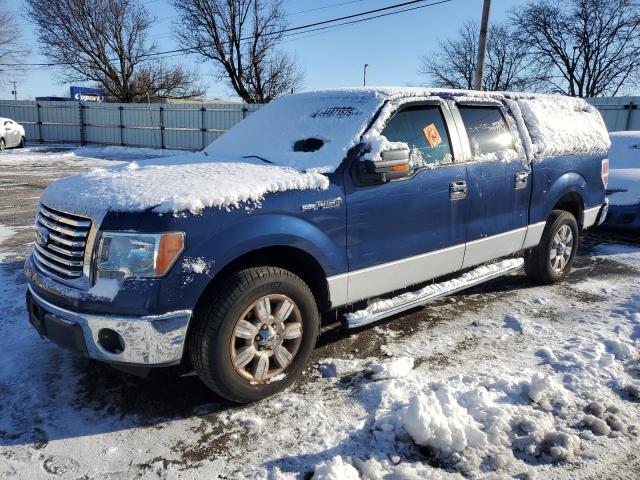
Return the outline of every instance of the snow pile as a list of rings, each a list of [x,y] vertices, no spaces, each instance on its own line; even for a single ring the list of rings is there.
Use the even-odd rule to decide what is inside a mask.
[[[468,410],[461,406],[448,388],[445,387],[434,392],[421,393],[411,399],[408,406],[403,412],[402,419],[404,427],[418,445],[430,447],[446,457],[469,448],[479,449],[487,445],[487,436],[482,432],[481,427],[470,414]]]
[[[316,466],[314,474],[312,478],[314,480],[360,480],[360,476],[357,470],[350,464],[344,461],[340,455],[333,458]]]
[[[612,145],[609,153],[610,169],[608,192],[611,205],[623,206],[640,204],[640,131],[630,131],[628,132],[614,132],[610,134]]]
[[[186,154],[184,155],[128,164],[72,176],[52,183],[43,193],[42,202],[50,207],[82,214],[89,209],[110,209],[116,211],[143,211],[151,208],[156,212],[162,213],[187,211],[196,214],[208,207],[238,207],[244,203],[259,204],[266,194],[290,190],[327,189],[330,181],[320,173],[303,173],[290,168],[244,163],[234,163],[216,162],[203,154]]]
[[[533,152],[538,158],[575,154],[586,154],[605,153],[611,145],[606,127],[598,110],[582,99],[568,97],[535,95],[529,98],[523,97],[516,97],[532,140]]]
[[[410,357],[401,357],[373,362],[369,366],[373,374],[371,379],[380,380],[405,377],[410,373],[414,366],[414,359]]]
[[[486,277],[492,276],[508,269],[513,269],[522,266],[525,261],[521,258],[516,259],[507,259],[494,263],[478,267],[458,277],[448,281],[432,284],[414,292],[410,292],[399,295],[390,299],[380,300],[370,304],[365,309],[345,314],[346,321],[355,321],[372,316],[406,303],[413,302],[427,301],[431,298],[450,291],[462,289],[475,283]]]

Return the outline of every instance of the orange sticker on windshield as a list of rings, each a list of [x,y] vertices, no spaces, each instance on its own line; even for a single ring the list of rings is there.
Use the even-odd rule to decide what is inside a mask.
[[[434,148],[442,143],[442,139],[436,125],[433,123],[423,128],[423,133],[427,142],[429,143],[430,147]]]

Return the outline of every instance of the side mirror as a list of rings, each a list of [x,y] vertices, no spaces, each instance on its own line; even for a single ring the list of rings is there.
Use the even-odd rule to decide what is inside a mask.
[[[390,150],[382,152],[380,161],[364,160],[364,171],[361,172],[363,177],[367,180],[385,183],[397,179],[409,176],[411,172],[410,163],[410,153],[409,149],[399,149],[395,150]]]

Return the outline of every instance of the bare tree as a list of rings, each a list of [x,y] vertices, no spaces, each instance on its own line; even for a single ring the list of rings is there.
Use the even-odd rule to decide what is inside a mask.
[[[483,90],[497,91],[516,90],[536,90],[544,77],[543,71],[533,72],[532,61],[527,54],[526,48],[514,41],[513,34],[505,24],[495,24],[490,27],[483,79]],[[438,51],[422,57],[419,73],[426,75],[434,86],[446,88],[473,89],[477,58],[479,31],[479,25],[475,22],[469,21],[458,30],[456,38],[440,41]]]
[[[547,80],[550,90],[578,97],[593,97],[605,95],[616,95],[622,88],[636,85],[640,78],[640,3],[636,0],[568,0],[563,2],[544,0],[535,0],[522,9],[511,11],[520,44],[527,47],[538,67],[551,70],[554,75]]]
[[[28,50],[22,47],[20,31],[15,17],[9,12],[7,2],[0,0],[0,75],[4,75],[8,72],[14,73],[21,70],[21,65],[25,57],[29,54]]]
[[[197,84],[195,74],[179,66],[167,67],[158,61],[151,63],[156,46],[147,42],[148,31],[154,19],[138,0],[26,0],[28,18],[36,25],[42,53],[63,72],[62,81],[93,81],[104,87],[109,97],[115,100],[125,102],[145,101],[149,98],[190,98],[202,96],[204,92]]]
[[[180,16],[179,28],[175,31],[180,42],[198,55],[202,61],[212,60],[216,65],[217,76],[245,101],[251,103],[266,103],[278,96],[301,87],[303,76],[294,58],[279,50],[278,46],[282,39],[285,26],[285,16],[281,0],[173,0],[174,5]]]

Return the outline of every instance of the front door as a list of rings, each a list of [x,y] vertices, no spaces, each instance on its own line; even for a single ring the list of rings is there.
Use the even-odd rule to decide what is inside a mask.
[[[467,164],[468,191],[467,230],[467,245],[465,254],[464,267],[469,267],[516,252],[522,248],[528,222],[528,212],[530,197],[529,165],[523,149],[515,147],[517,138],[511,130],[506,120],[506,113],[500,105],[462,105],[457,106],[463,126],[458,129],[462,131],[462,142],[468,141],[472,159]],[[467,140],[463,139],[466,132]]]
[[[345,182],[347,198],[347,242],[349,267],[348,292],[349,303],[410,286],[460,269],[464,258],[466,199],[466,166],[454,162],[460,153],[459,140],[447,106],[438,100],[428,104],[413,105],[402,108],[393,115],[382,132],[389,142],[405,142],[411,150],[412,175],[404,179],[368,186],[359,186],[355,174],[347,173]]]

